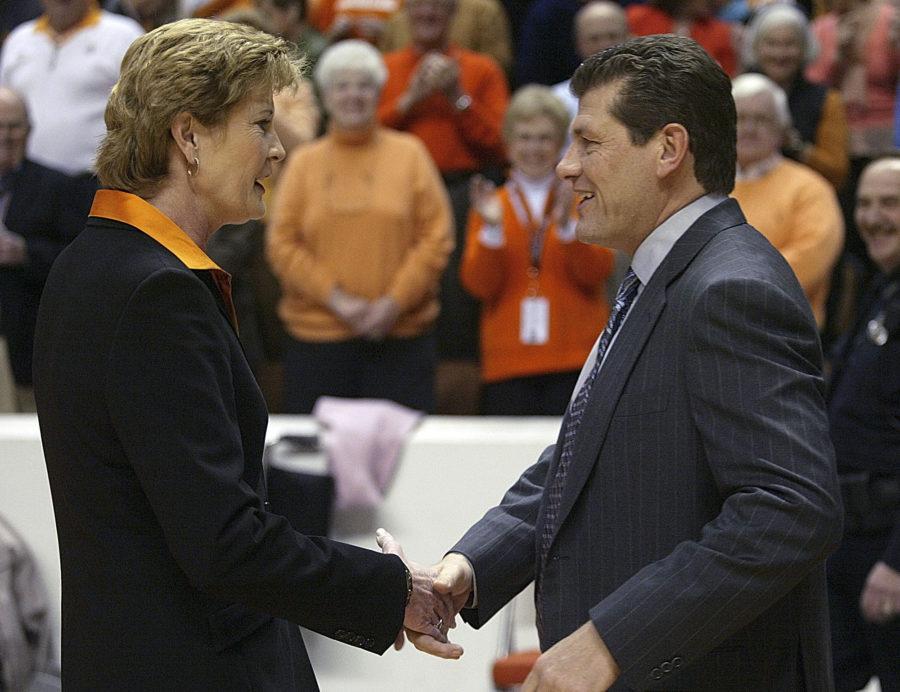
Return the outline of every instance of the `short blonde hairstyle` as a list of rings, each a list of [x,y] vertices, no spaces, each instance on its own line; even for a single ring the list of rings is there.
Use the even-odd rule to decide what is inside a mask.
[[[101,186],[146,195],[155,193],[169,172],[172,121],[180,112],[188,112],[206,127],[216,127],[226,121],[232,108],[250,94],[262,89],[275,91],[294,85],[300,77],[304,61],[290,43],[247,26],[205,19],[186,19],[161,26],[134,41],[123,58],[119,80],[110,95],[105,112],[107,134],[100,146],[95,164]]]
[[[529,84],[518,89],[513,95],[509,103],[503,122],[503,136],[508,143],[511,139],[513,128],[517,123],[541,116],[547,116],[556,125],[559,144],[565,142],[570,121],[570,114],[564,103],[555,95],[551,87],[535,84]]]

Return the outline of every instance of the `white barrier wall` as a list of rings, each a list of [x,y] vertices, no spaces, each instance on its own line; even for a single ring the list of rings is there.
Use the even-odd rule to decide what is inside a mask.
[[[374,530],[383,525],[403,543],[409,558],[423,563],[437,560],[463,532],[500,498],[507,487],[534,461],[545,446],[555,441],[560,420],[541,418],[471,418],[433,417],[425,419],[413,434],[403,454],[392,485],[382,506],[370,512],[337,514],[332,535],[337,539],[375,549]],[[448,692],[491,690],[490,671],[499,637],[499,617],[494,619],[477,632],[464,624],[450,635],[467,650],[460,661],[446,661],[426,657],[408,645],[402,652],[389,651],[381,658],[309,632],[303,633],[323,692],[379,692],[429,689]],[[0,511],[28,541],[45,576],[55,606],[54,621],[58,653],[59,623],[60,571],[52,509],[36,419],[32,416],[0,416]],[[308,433],[316,429],[310,418],[272,416],[268,436],[271,441],[286,433]]]

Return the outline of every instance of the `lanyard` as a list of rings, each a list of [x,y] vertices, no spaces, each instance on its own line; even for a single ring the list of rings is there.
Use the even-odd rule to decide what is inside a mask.
[[[540,268],[540,262],[547,230],[552,221],[551,212],[555,204],[556,186],[551,188],[546,200],[540,224],[534,219],[526,197],[520,186],[514,181],[510,181],[509,186],[516,197],[522,214],[525,218],[525,224],[530,236],[530,263],[529,276],[536,278]]]

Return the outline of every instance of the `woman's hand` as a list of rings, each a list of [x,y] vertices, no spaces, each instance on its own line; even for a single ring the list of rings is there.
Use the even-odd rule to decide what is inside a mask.
[[[498,197],[495,184],[481,175],[475,175],[471,180],[469,189],[470,201],[472,207],[481,217],[485,224],[495,226],[500,225],[502,218],[502,206]]]
[[[334,314],[348,325],[356,334],[360,334],[364,319],[369,309],[369,302],[363,298],[349,294],[344,291],[339,287],[334,287],[328,300],[328,307]]]

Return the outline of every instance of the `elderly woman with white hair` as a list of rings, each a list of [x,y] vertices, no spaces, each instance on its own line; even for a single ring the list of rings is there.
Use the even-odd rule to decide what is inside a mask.
[[[438,172],[425,147],[416,137],[378,126],[375,108],[388,73],[378,51],[362,40],[350,40],[336,44],[324,52],[313,73],[330,120],[329,131],[320,139],[294,151],[281,178],[267,239],[268,258],[284,292],[278,309],[290,338],[285,350],[284,409],[292,413],[309,413],[320,395],[356,398],[384,398],[423,411],[433,411],[436,346],[433,325],[439,311],[438,282],[453,247],[449,201]]]
[[[749,223],[759,230],[783,255],[793,270],[811,305],[813,313],[820,328],[824,325],[826,305],[832,270],[843,245],[844,226],[835,191],[824,178],[808,167],[784,157],[780,150],[786,133],[791,126],[787,98],[783,90],[765,75],[745,73],[734,80],[732,89],[737,115],[737,176],[732,196],[739,202]]]
[[[774,3],[763,8],[757,13],[744,35],[744,62],[749,71],[762,73],[779,85],[786,93],[793,126],[789,129],[782,150],[785,155],[809,166],[826,178],[838,190],[843,183],[849,166],[848,149],[848,126],[843,100],[839,92],[824,85],[812,83],[805,78],[804,69],[817,55],[818,47],[805,14],[798,7],[785,3]]]

